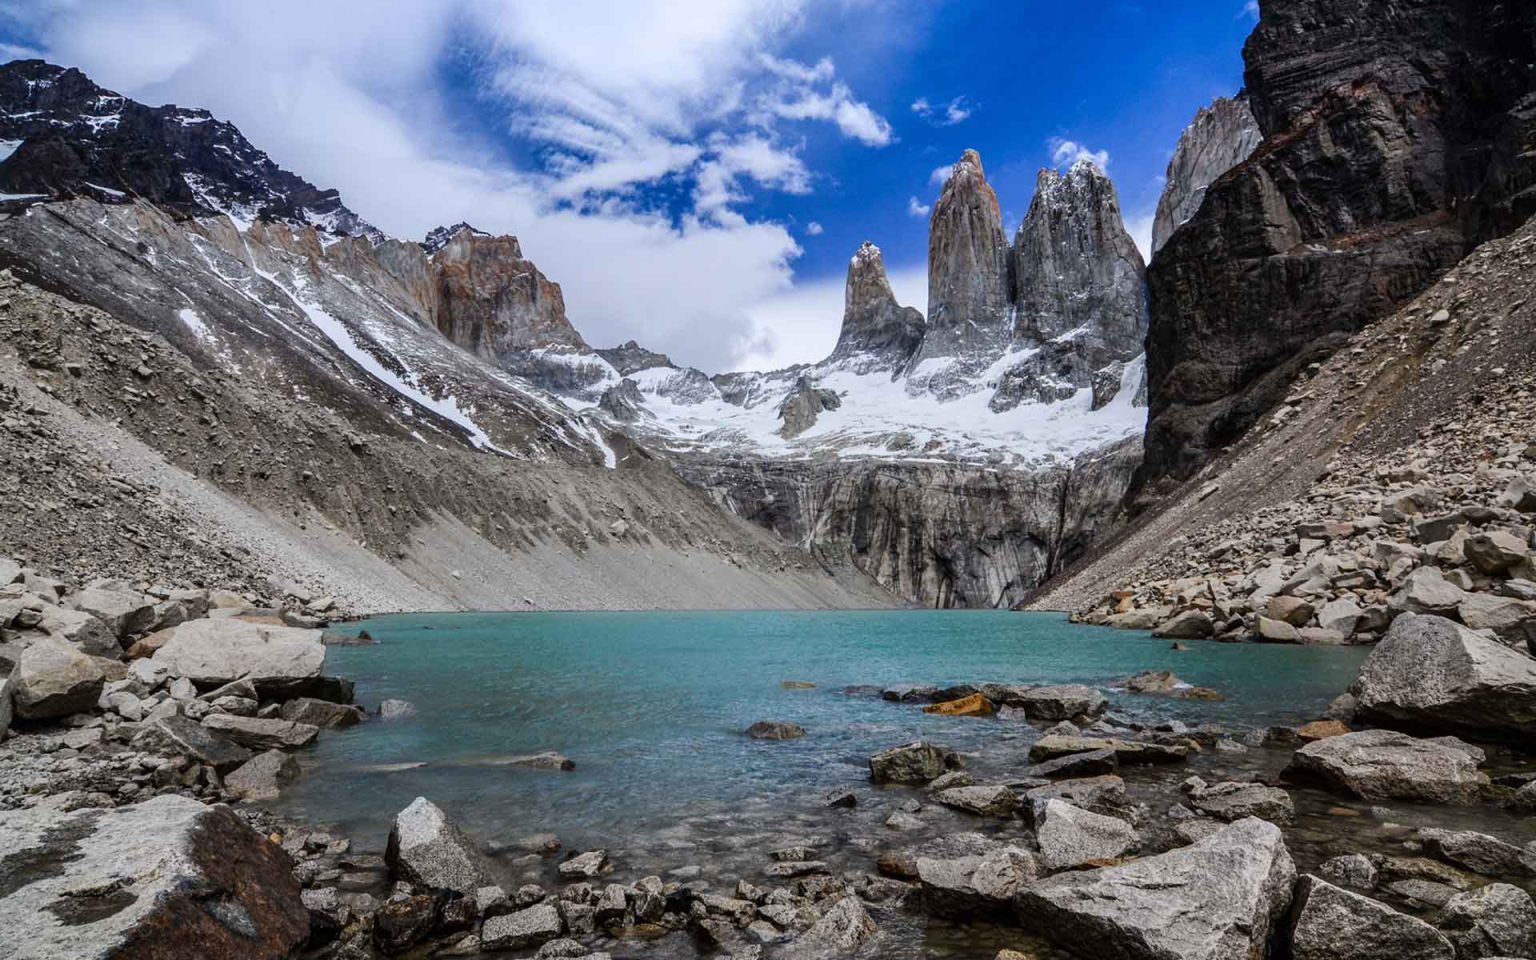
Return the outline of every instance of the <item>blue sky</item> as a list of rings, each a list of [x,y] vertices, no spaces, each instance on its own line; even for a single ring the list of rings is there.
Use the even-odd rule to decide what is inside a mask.
[[[980,150],[1012,231],[1027,208],[1038,169],[1079,151],[1105,156],[1133,233],[1145,239],[1170,152],[1198,106],[1241,87],[1241,47],[1257,16],[1246,0],[1056,3],[962,0],[561,0],[408,0],[246,3],[241,0],[5,0],[0,3],[0,40],[15,54],[35,53],[85,70],[101,83],[144,101],[206,106],[232,121],[279,162],[324,186],[337,186],[355,209],[394,234],[417,237],[435,224],[462,219],[520,236],[526,253],[564,287],[572,321],[597,345],[632,337],[710,370],[820,359],[836,338],[847,259],[864,238],[881,245],[900,298],[923,310],[928,206],[939,191],[933,174],[969,146]]]

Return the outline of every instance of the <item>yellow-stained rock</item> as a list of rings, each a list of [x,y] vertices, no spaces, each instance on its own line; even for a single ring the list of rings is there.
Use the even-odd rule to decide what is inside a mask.
[[[1337,720],[1318,720],[1302,725],[1298,730],[1298,735],[1302,741],[1311,742],[1331,737],[1343,735],[1350,732],[1350,728],[1342,722]]]
[[[977,693],[958,699],[934,704],[924,708],[924,713],[953,716],[989,716],[995,713],[995,705],[982,694]]]

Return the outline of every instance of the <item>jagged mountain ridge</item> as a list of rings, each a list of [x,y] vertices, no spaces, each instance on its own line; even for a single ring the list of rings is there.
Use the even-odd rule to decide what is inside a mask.
[[[7,63],[0,73],[0,190],[16,197],[42,195],[56,198],[81,196],[111,203],[137,197],[182,214],[222,213],[243,224],[259,219],[307,223],[328,236],[383,236],[342,203],[336,190],[324,190],[281,168],[248,141],[233,125],[215,118],[207,111],[173,106],[149,107],[98,86],[77,69],[57,67],[39,59]]]

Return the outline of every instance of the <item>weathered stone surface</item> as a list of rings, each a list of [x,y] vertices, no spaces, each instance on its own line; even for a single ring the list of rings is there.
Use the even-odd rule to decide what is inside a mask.
[[[1206,639],[1214,634],[1214,624],[1209,613],[1197,609],[1184,611],[1159,625],[1153,632],[1154,637],[1166,639]]]
[[[1457,959],[1502,957],[1511,958],[1536,956],[1536,905],[1524,890],[1505,883],[1494,883],[1476,890],[1456,894],[1444,905],[1439,925],[1455,947]]]
[[[1087,955],[1142,960],[1263,960],[1270,936],[1290,905],[1295,869],[1278,828],[1264,821],[1248,818],[1188,846],[1121,865],[1059,875],[1027,886],[1015,899],[1016,913],[1026,930]]]
[[[122,652],[117,636],[107,624],[92,614],[86,611],[47,605],[43,609],[38,628],[66,641],[87,655],[101,657],[118,658]]]
[[[1083,808],[1097,810],[1122,806],[1125,800],[1125,784],[1121,777],[1114,775],[1100,775],[1065,780],[1028,789],[1025,794],[1031,812],[1050,799],[1061,799]]]
[[[1198,777],[1193,777],[1183,785],[1190,804],[1199,812],[1229,822],[1249,817],[1254,817],[1281,824],[1291,823],[1295,815],[1294,804],[1285,790],[1260,783],[1246,782],[1224,782],[1208,785]]]
[[[1107,698],[1099,691],[1089,686],[1078,684],[1052,684],[1013,690],[1003,702],[1010,706],[1021,708],[1029,719],[1047,721],[1072,720],[1083,718],[1094,719],[1102,715],[1107,707]]]
[[[1342,889],[1313,876],[1304,876],[1297,886],[1297,917],[1292,936],[1293,960],[1454,960],[1455,956],[1450,943],[1433,927],[1421,920],[1398,912],[1382,903]]]
[[[225,776],[224,781],[225,788],[236,797],[249,800],[267,800],[276,798],[286,786],[298,779],[301,771],[298,761],[291,756],[279,750],[269,750],[254,757]]]
[[[1481,750],[1450,737],[1419,739],[1390,730],[1365,730],[1319,740],[1303,747],[1293,757],[1285,772],[1286,778],[1299,782],[1315,782],[1331,790],[1366,799],[1406,799],[1437,803],[1477,803],[1489,781],[1477,768],[1485,757]]]
[[[995,844],[986,849],[951,857],[918,857],[915,862],[923,907],[930,914],[957,919],[982,919],[1004,914],[1010,910],[1013,897],[1023,885],[1036,879],[1040,871],[1034,854],[1012,845]]]
[[[765,721],[754,722],[746,731],[748,737],[759,740],[788,740],[802,738],[806,733],[805,729],[799,725],[791,722],[781,721]]]
[[[1379,723],[1400,724],[1422,729],[1458,729],[1511,736],[1536,732],[1536,660],[1438,616],[1399,616],[1361,667],[1354,689],[1360,715]]]
[[[1529,550],[1525,541],[1505,531],[1497,530],[1469,537],[1463,547],[1467,560],[1480,571],[1490,574],[1503,573],[1525,560]]]
[[[108,585],[94,584],[81,590],[72,600],[75,608],[93,616],[105,624],[119,641],[146,632],[154,626],[157,616],[154,604],[150,598],[126,589],[109,589]]]
[[[925,741],[915,741],[908,744],[893,748],[870,757],[869,761],[872,780],[876,782],[903,783],[927,783],[945,772],[953,755],[951,751]]]
[[[1118,818],[1090,812],[1059,799],[1049,799],[1035,813],[1035,827],[1043,861],[1049,870],[1061,870],[1118,858],[1135,843],[1136,835],[1130,824]]]
[[[928,317],[927,330],[915,358],[919,360],[971,350],[996,347],[1012,333],[1006,327],[1009,292],[1009,247],[1004,233],[998,198],[984,175],[980,155],[967,149],[954,167],[934,205],[930,221]]]
[[[6,881],[0,888],[0,929],[5,929],[6,956],[17,960],[110,957],[126,960],[199,960],[211,957],[258,960],[289,956],[304,944],[310,924],[288,857],[224,807],[206,805],[180,796],[164,796],[113,809],[87,809],[66,813],[45,804],[29,809],[0,811],[0,850],[5,851]]]
[[[283,720],[325,728],[349,727],[361,723],[363,716],[361,708],[351,705],[339,704],[310,697],[300,697],[283,703],[280,714]]]
[[[1115,753],[1107,748],[1062,756],[1032,766],[1026,770],[1026,776],[1034,778],[1059,779],[1114,774],[1118,769],[1118,762]]]
[[[248,678],[264,696],[296,696],[305,694],[323,674],[327,650],[321,640],[321,631],[259,624],[231,618],[193,620],[176,627],[173,637],[154,654],[153,661],[166,667],[172,677],[184,677],[203,687],[216,686]]]
[[[540,945],[559,936],[564,928],[556,905],[545,903],[535,905],[520,911],[487,919],[483,928],[481,940],[483,948],[487,950],[516,950]]]
[[[210,714],[201,721],[203,726],[243,746],[257,750],[294,749],[311,744],[319,734],[319,728],[312,725],[277,719],[268,719],[230,714]]]
[[[839,900],[823,913],[806,933],[806,939],[825,946],[837,953],[852,953],[874,936],[879,931],[877,926],[856,896],[848,895]]]
[[[491,883],[491,873],[488,863],[473,844],[442,810],[424,798],[418,797],[395,817],[388,840],[385,857],[393,876],[429,888],[442,888],[469,894]]]
[[[836,392],[819,388],[810,378],[801,376],[779,405],[778,415],[782,425],[778,433],[786,439],[792,439],[809,430],[822,412],[839,409],[842,400]]]
[[[1418,834],[1426,854],[1465,869],[1484,874],[1521,877],[1536,874],[1536,854],[1529,853],[1522,848],[1489,835],[1469,830],[1452,830],[1433,828],[1422,828]]]
[[[184,716],[174,714],[148,721],[142,725],[132,742],[135,749],[167,756],[186,756],[222,772],[228,772],[251,759],[251,752],[219,734]]]
[[[1113,751],[1121,765],[1163,764],[1185,762],[1191,749],[1183,745],[1172,745],[1141,741],[1133,741],[1111,738],[1045,736],[1032,746],[1029,756],[1031,761],[1037,763],[1073,754],[1101,750]]]
[[[1009,817],[1018,806],[1018,797],[1010,788],[1000,785],[978,785],[954,787],[939,791],[933,797],[946,806],[980,816]]]
[[[62,640],[45,636],[34,641],[22,652],[10,677],[15,714],[25,720],[64,716],[94,708],[101,694],[105,676],[100,663]]]
[[[1261,141],[1262,136],[1245,95],[1233,98],[1217,97],[1210,106],[1199,109],[1190,126],[1183,132],[1168,167],[1164,187],[1155,213],[1152,248],[1154,254],[1161,249],[1171,235],[1198,212],[1208,187],[1224,174],[1248,158]]]

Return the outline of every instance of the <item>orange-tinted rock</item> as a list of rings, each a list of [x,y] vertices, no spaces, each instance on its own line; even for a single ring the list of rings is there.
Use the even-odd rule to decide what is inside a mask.
[[[924,708],[924,713],[951,716],[989,716],[995,713],[995,707],[991,701],[981,694],[977,693],[958,699],[934,704]]]
[[[1350,732],[1350,728],[1342,722],[1337,720],[1318,720],[1302,725],[1298,730],[1299,737],[1304,741],[1309,742],[1346,734]]]

